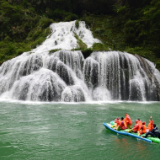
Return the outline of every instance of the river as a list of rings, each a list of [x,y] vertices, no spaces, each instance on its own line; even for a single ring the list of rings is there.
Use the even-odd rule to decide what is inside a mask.
[[[135,121],[137,117],[144,121],[148,122],[150,115],[152,115],[154,121],[160,129],[160,115],[159,117],[160,106],[160,102],[148,103],[123,102],[75,103],[32,103],[28,102],[24,103],[18,102],[0,102],[0,160],[20,160],[24,159],[31,160],[80,160],[110,160],[125,159],[136,160],[143,159],[147,160],[152,159],[156,160],[160,159],[160,144],[152,143],[151,144],[134,138],[121,135],[117,135],[108,130],[103,126],[102,122],[108,122],[118,117],[124,116],[125,111],[130,115],[132,120]]]

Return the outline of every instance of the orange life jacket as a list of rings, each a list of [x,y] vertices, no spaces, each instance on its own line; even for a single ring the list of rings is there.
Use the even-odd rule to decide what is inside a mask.
[[[121,122],[120,120],[117,120],[117,124],[116,122],[117,126],[120,126]]]
[[[142,122],[140,120],[138,123],[139,126],[138,131],[140,130],[142,126]]]
[[[144,125],[143,124],[142,129],[143,134],[146,133],[146,125]]]
[[[149,120],[149,123],[147,129],[149,129],[150,132],[154,127],[153,126],[153,120]]]
[[[127,128],[127,124],[126,124],[125,120],[123,120],[125,128]]]
[[[127,113],[124,119],[124,120],[128,126],[128,124],[131,125],[132,125],[132,122],[130,117]]]
[[[133,128],[133,132],[135,132],[135,133],[140,130],[139,125],[137,122]]]
[[[120,126],[121,130],[125,130],[127,128],[124,120],[122,120],[120,124]],[[122,124],[122,122],[123,122],[123,123]]]
[[[138,120],[138,122],[142,127],[142,121],[140,120]]]
[[[114,122],[117,123],[118,119],[117,121],[117,117]]]
[[[140,135],[146,133],[147,128],[146,127],[145,125],[142,125],[140,132],[139,130]]]

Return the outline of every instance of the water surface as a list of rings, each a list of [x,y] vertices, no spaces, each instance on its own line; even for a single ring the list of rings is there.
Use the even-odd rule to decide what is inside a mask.
[[[118,117],[124,116],[125,111],[129,114],[134,122],[137,117],[147,122],[151,114],[154,121],[160,128],[160,118],[159,114],[160,110],[160,103],[157,102],[153,103],[131,103],[126,102],[108,103],[88,104],[82,103],[82,104],[44,103],[31,104],[17,103],[12,103],[0,102],[0,160],[19,160],[23,159],[32,160],[40,160],[44,159],[48,160],[52,159],[57,160],[80,160],[84,159],[91,160],[97,160],[110,159],[108,160],[125,159],[135,160],[144,159],[152,159],[156,160],[160,159],[160,144],[151,143],[151,144],[134,138],[121,135],[117,135],[105,129],[102,123],[104,122],[108,122]]]

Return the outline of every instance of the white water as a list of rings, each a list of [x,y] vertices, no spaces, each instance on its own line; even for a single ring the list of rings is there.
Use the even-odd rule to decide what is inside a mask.
[[[62,49],[69,50],[77,48],[79,48],[77,41],[76,37],[75,39],[75,34],[86,44],[88,48],[93,47],[91,46],[95,43],[101,43],[100,40],[93,38],[93,36],[90,30],[86,28],[85,23],[84,21],[79,22],[79,26],[80,27],[76,28],[75,23],[75,21],[71,21],[73,22],[67,22],[53,23],[50,27],[52,31],[51,35],[47,37],[47,39],[43,42],[44,43],[35,49],[31,51],[37,53],[41,53],[43,54],[48,51],[54,49]]]
[[[70,51],[70,50],[78,47],[78,45],[75,34],[90,48],[95,43],[102,43],[98,40],[93,38],[91,31],[86,28],[84,22],[80,22],[79,28],[75,28],[75,21],[71,22],[56,23],[51,25],[52,33],[41,45],[29,52],[25,52],[24,54],[4,63],[0,68],[0,99],[22,100],[29,101],[43,101],[68,102],[99,101],[126,100],[147,101],[145,100],[154,101],[160,100],[160,73],[155,67],[153,63],[141,57],[125,53],[115,51],[105,52],[93,52],[89,58],[85,59],[80,51]],[[53,53],[48,52],[53,49],[64,49]]]

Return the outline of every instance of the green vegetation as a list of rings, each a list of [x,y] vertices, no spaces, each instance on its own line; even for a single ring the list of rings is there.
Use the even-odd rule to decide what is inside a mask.
[[[159,8],[160,6],[160,2],[153,0],[150,4],[145,6],[145,4],[143,8],[133,8],[127,5],[126,6],[114,5],[114,9],[116,13],[112,15],[101,15],[85,14],[82,19],[85,21],[92,31],[94,36],[99,39],[103,42],[103,47],[102,44],[97,44],[93,46],[93,50],[115,50],[124,51],[128,52],[132,54],[138,54],[143,57],[146,58],[155,63],[157,68],[160,69],[160,19],[157,18],[160,17],[160,12]]]
[[[77,40],[78,46],[78,50],[86,49],[87,47],[87,46],[79,37],[75,32],[74,35]]]
[[[7,60],[19,55],[25,51],[29,51],[42,43],[50,31],[48,27],[52,22],[67,21],[76,20],[76,27],[79,28],[79,20],[84,20],[93,33],[94,37],[100,39],[103,43],[95,43],[92,48],[88,49],[85,43],[76,35],[75,36],[78,41],[79,46],[76,50],[81,49],[84,55],[89,55],[93,51],[114,50],[125,51],[134,54],[138,54],[154,62],[160,70],[160,11],[160,2],[156,0],[141,0],[143,1],[135,0],[112,0],[114,1],[106,0],[89,0],[85,1],[79,0],[75,1],[75,0],[27,0],[0,0],[0,64]],[[56,50],[49,52],[52,53],[56,51]]]
[[[83,52],[84,58],[87,58],[93,51],[93,49],[91,48],[87,48],[87,46],[79,37],[76,33],[74,35],[77,40],[78,45],[77,48],[71,50],[74,50],[72,51],[77,50],[81,50],[82,54]],[[78,27],[79,25],[79,21],[77,21],[76,20],[76,24],[78,22]]]
[[[41,16],[35,13],[33,8],[27,9],[26,10],[23,6],[17,5],[12,5],[5,1],[1,1],[0,4],[0,30],[3,32],[0,32],[0,64],[1,64],[5,61],[19,55],[25,51],[29,51],[42,43],[50,33],[49,24],[53,22],[54,21],[44,16]]]
[[[78,30],[79,27],[79,22],[80,21],[76,20],[75,25]]]
[[[140,1],[137,0],[133,1],[128,1],[128,3],[124,3],[123,5],[115,5],[115,10],[116,14],[114,16],[116,20],[114,24],[114,27],[118,29],[119,27],[119,34],[121,30],[121,32],[124,40],[125,46],[124,50],[131,53],[136,54],[138,54],[152,61],[157,64],[157,68],[159,68],[160,69],[159,61],[160,63],[160,18],[159,20],[160,14],[160,1],[154,0],[146,0]]]
[[[49,54],[51,54],[61,49],[53,49],[49,51]]]
[[[93,50],[96,51],[107,51],[111,50],[108,46],[102,43],[94,43],[92,47]]]

